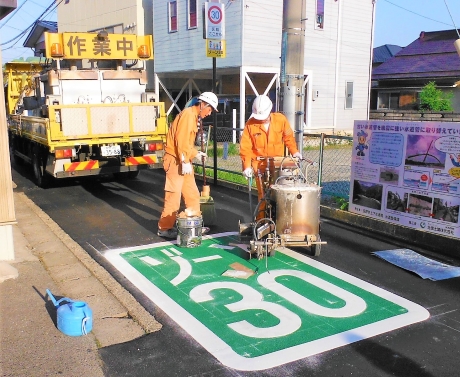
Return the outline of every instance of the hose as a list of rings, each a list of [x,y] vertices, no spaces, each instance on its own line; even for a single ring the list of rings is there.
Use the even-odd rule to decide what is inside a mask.
[[[252,176],[248,178],[248,185],[249,203],[251,217],[253,215],[252,206]]]

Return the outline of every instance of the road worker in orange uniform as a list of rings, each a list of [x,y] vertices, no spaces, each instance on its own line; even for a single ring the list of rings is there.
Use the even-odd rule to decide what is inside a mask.
[[[240,156],[242,160],[243,170],[243,174],[247,179],[252,177],[255,172],[264,172],[267,166],[267,160],[262,160],[258,161],[256,157],[283,157],[285,154],[285,146],[293,157],[301,159],[302,155],[298,150],[293,131],[286,117],[280,113],[272,113],[273,104],[269,97],[265,95],[260,95],[255,98],[253,103],[251,116],[245,125],[240,144]],[[256,179],[259,203],[264,195],[264,188],[259,179]],[[263,217],[265,207],[263,201],[258,208],[259,212],[255,218],[259,219]]]
[[[198,98],[197,103],[191,106],[186,108],[176,116],[169,130],[167,135],[163,165],[166,174],[164,207],[158,225],[158,235],[165,238],[176,238],[178,230],[175,227],[177,211],[179,211],[181,202],[181,196],[183,197],[186,209],[197,215],[200,211],[200,194],[195,179],[192,164],[192,160],[196,157],[199,161],[207,157],[205,153],[195,149],[194,145],[199,123],[201,119],[210,115],[214,109],[217,111],[218,100],[216,95],[211,92],[203,92]]]

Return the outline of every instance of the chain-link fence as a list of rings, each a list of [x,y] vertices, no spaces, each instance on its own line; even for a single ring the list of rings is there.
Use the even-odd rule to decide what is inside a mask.
[[[327,205],[329,198],[341,198],[348,201],[350,184],[352,149],[352,136],[317,134],[304,134],[303,157],[315,163],[306,167],[308,181],[318,183],[322,188],[322,202]],[[247,182],[241,173],[242,169],[241,159],[239,155],[239,140],[241,129],[231,128],[218,128],[214,131],[206,129],[203,135],[203,148],[207,150],[208,158],[206,162],[206,176],[208,180],[214,180],[214,175],[217,171],[217,181],[221,183],[230,183],[245,186]],[[200,133],[198,133],[196,142],[197,148],[201,149],[202,142]],[[197,163],[196,174],[202,174],[202,170]],[[217,154],[214,149],[214,137],[217,141]]]

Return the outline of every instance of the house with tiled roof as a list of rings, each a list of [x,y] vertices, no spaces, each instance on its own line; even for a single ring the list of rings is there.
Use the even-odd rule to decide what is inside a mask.
[[[41,20],[37,20],[33,25],[25,40],[23,44],[24,47],[30,47],[34,52],[34,56],[41,56],[41,52],[45,49],[45,43],[44,32],[57,32],[58,27],[57,22],[51,21]]]
[[[397,54],[402,48],[401,46],[389,44],[386,44],[381,46],[373,48],[372,68],[374,69],[375,68],[384,63],[391,58]]]
[[[423,87],[429,82],[434,81],[439,89],[453,94],[452,103],[455,112],[460,112],[460,58],[453,43],[459,38],[456,29],[433,32],[421,32],[419,38],[414,41],[391,58],[372,71],[371,110],[382,109],[392,109],[417,110],[419,106],[419,95]]]

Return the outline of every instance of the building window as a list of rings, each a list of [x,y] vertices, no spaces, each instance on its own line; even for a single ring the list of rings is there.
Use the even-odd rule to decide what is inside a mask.
[[[197,0],[188,0],[188,28],[191,29],[196,28],[197,26]]]
[[[378,95],[378,109],[398,109],[399,107],[400,92],[380,92]]]
[[[316,28],[319,29],[323,29],[324,27],[324,4],[325,0],[316,0]]]
[[[168,8],[169,14],[169,32],[177,32],[178,28],[177,27],[177,3],[176,1],[172,1],[168,3],[169,9]]]
[[[350,81],[347,81],[346,84],[346,89],[345,108],[348,109],[352,109],[353,107],[353,98],[354,82]]]

